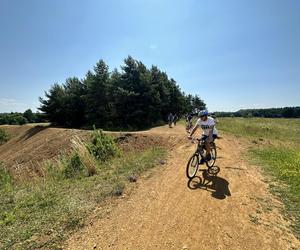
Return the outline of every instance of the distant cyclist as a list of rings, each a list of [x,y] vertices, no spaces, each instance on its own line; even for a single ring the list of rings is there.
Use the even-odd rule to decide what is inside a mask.
[[[190,130],[193,126],[193,117],[197,115],[197,113],[193,112],[189,114],[186,116],[186,128],[187,132],[190,132]]]
[[[174,119],[174,117],[172,113],[171,112],[168,116],[168,120],[169,128],[172,128],[172,124]]]
[[[178,120],[179,119],[177,114],[175,114],[173,118],[173,122],[176,127],[176,124]]]
[[[193,134],[194,134],[198,127],[199,127],[203,130],[202,137],[202,138],[205,142],[206,155],[206,159],[204,159],[208,161],[211,160],[211,156],[210,151],[211,153],[210,143],[214,141],[213,135],[213,131],[215,126],[215,120],[211,117],[208,116],[208,112],[207,110],[203,110],[199,112],[198,116],[200,117],[197,121],[195,126],[190,133],[191,134],[187,137],[190,139],[191,139]]]

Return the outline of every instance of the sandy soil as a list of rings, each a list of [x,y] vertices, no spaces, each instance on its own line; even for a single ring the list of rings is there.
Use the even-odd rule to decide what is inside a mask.
[[[247,145],[239,139],[226,135],[217,142],[218,153],[217,165],[221,170],[217,177],[209,177],[199,171],[198,176],[189,182],[185,175],[186,163],[197,146],[186,139],[186,134],[182,125],[175,128],[159,127],[143,133],[147,135],[162,136],[169,139],[170,152],[166,165],[158,166],[150,178],[138,181],[136,189],[131,193],[95,211],[95,215],[105,208],[108,212],[103,216],[93,216],[87,221],[86,226],[76,233],[66,242],[65,249],[197,249],[300,249],[300,242],[294,237],[289,228],[289,222],[281,215],[282,204],[268,192],[268,185],[263,175],[258,167],[249,165],[243,158]],[[202,185],[204,180],[207,185]]]
[[[8,142],[0,146],[0,161],[7,167],[14,178],[20,180],[31,180],[31,178],[43,175],[43,166],[45,160],[50,160],[62,154],[67,154],[71,148],[71,140],[74,136],[78,136],[84,140],[89,138],[91,131],[87,130],[68,129],[60,128],[55,128],[44,125],[29,124],[24,126],[12,125],[2,125],[1,128],[8,132],[11,138]],[[112,132],[104,132],[110,134],[114,137],[121,148],[126,151],[133,150],[144,149],[151,146],[158,145],[166,145],[168,137],[161,137],[155,133],[143,132],[130,133]]]

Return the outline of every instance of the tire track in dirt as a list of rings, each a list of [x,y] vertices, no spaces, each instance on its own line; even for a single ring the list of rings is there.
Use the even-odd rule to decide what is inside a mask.
[[[300,244],[290,231],[289,224],[279,212],[283,205],[269,193],[262,174],[258,167],[248,165],[242,158],[245,151],[245,144],[232,137],[226,135],[222,140],[217,141],[219,158],[216,163],[222,170],[214,180],[214,184],[210,183],[207,190],[199,188],[196,177],[188,188],[185,172],[186,163],[195,149],[195,145],[186,139],[186,135],[182,126],[178,126],[175,128],[159,127],[144,133],[164,135],[169,137],[171,149],[166,166],[157,168],[151,178],[139,181],[137,189],[127,197],[116,202],[110,212],[100,219],[94,219],[89,225],[72,235],[66,243],[65,249],[204,249],[300,249]],[[203,178],[199,172],[199,176]]]

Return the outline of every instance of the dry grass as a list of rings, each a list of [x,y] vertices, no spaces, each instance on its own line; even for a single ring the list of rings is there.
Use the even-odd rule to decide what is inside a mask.
[[[99,163],[88,150],[86,144],[82,139],[77,136],[74,136],[74,137],[71,141],[73,151],[76,153],[77,153],[80,158],[81,162],[87,171],[88,175],[88,176],[92,176],[97,173],[97,169],[96,167]]]
[[[137,176],[143,172],[157,165],[160,160],[164,157],[164,150],[157,148],[153,148],[140,152],[133,151],[129,154],[120,155],[110,161],[100,162],[94,158],[87,148],[85,142],[78,137],[72,138],[72,153],[69,155],[62,155],[54,160],[44,162],[44,167],[43,178],[36,179],[32,182],[22,183],[13,182],[11,177],[5,167],[0,168],[0,249],[61,249],[61,241],[72,231],[83,225],[84,218],[87,216],[107,198],[122,195],[125,187],[128,182],[128,176],[132,175]]]

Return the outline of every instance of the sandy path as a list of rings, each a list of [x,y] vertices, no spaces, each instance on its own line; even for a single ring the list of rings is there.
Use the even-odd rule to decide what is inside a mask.
[[[288,228],[289,223],[282,217],[279,211],[282,207],[281,203],[268,193],[267,186],[263,180],[263,176],[257,167],[247,165],[245,161],[241,159],[245,149],[244,145],[233,137],[226,136],[217,142],[219,149],[219,156],[217,164],[222,170],[208,186],[207,191],[196,184],[200,180],[196,178],[188,185],[185,173],[186,162],[195,149],[195,145],[188,142],[182,125],[172,129],[161,127],[153,129],[146,133],[154,133],[168,135],[173,146],[166,165],[157,168],[151,178],[139,181],[137,189],[128,197],[121,199],[106,216],[100,219],[94,219],[92,224],[75,233],[66,243],[66,249],[195,249],[300,249],[300,243],[291,233]],[[200,171],[199,176],[203,179]]]

